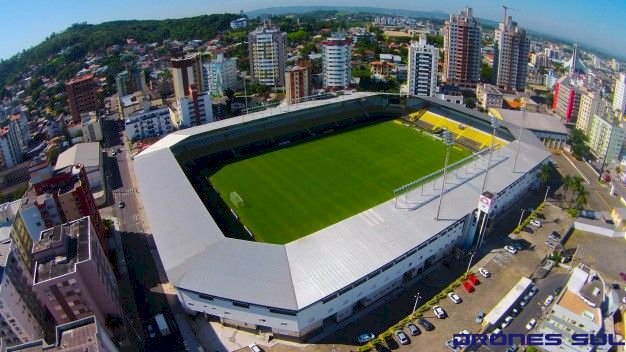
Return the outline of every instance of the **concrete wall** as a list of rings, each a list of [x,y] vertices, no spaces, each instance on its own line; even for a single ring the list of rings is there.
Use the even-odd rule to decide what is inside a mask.
[[[621,237],[625,237],[626,232],[617,231],[613,228],[611,228],[604,226],[600,226],[603,224],[599,223],[597,225],[579,221],[574,221],[574,228],[577,230],[588,232],[604,236],[616,238]]]

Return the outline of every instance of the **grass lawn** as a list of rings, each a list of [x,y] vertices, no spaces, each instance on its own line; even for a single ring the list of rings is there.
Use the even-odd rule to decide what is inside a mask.
[[[445,156],[445,145],[431,136],[407,127],[395,121],[386,121],[292,146],[226,165],[210,177],[210,181],[226,203],[234,209],[242,222],[253,234],[257,241],[271,243],[284,244],[305,236],[393,198],[393,189],[442,168]],[[469,155],[470,151],[453,147],[450,156],[451,163]],[[244,200],[246,206],[236,209],[231,202],[229,194],[235,190]]]

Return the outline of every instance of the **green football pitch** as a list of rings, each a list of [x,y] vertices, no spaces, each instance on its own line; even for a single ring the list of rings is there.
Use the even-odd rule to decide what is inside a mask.
[[[433,172],[444,167],[445,144],[429,135],[405,126],[396,121],[386,121],[290,146],[226,165],[208,178],[222,198],[237,214],[242,222],[254,235],[256,241],[269,243],[284,244],[305,236],[393,198],[393,189]],[[470,155],[470,151],[456,147],[451,148],[450,163]],[[231,200],[230,192],[237,192],[244,203],[238,207]]]

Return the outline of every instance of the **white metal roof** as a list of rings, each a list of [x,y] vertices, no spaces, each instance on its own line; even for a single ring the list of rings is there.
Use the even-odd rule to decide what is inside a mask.
[[[55,170],[63,169],[65,167],[77,164],[83,164],[85,168],[100,167],[100,154],[101,152],[99,142],[92,142],[90,143],[79,143],[59,154],[57,161],[55,165]]]
[[[134,158],[140,193],[161,258],[169,279],[177,287],[210,295],[262,305],[293,310],[299,310],[367,275],[414,248],[475,209],[482,185],[485,157],[468,164],[449,174],[442,214],[443,220],[435,221],[438,192],[433,192],[433,184],[426,184],[423,197],[419,189],[408,195],[409,204],[400,203],[401,209],[396,209],[394,200],[387,201],[373,208],[285,245],[266,244],[229,238],[222,234],[180,167],[169,148],[189,136],[212,130],[242,123],[242,119],[235,118],[185,130],[168,135]],[[512,172],[513,158],[518,142],[513,142],[494,153],[487,189],[496,194],[550,156],[547,151],[526,143],[521,145],[516,172]],[[359,98],[373,93],[367,93],[311,103],[318,105]],[[245,116],[246,120],[268,116],[259,113]]]

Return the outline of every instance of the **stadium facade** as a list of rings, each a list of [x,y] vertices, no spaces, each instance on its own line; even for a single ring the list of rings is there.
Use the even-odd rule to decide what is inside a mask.
[[[537,187],[537,171],[551,157],[538,139],[530,132],[503,121],[495,133],[503,146],[492,153],[487,184],[483,185],[489,153],[477,153],[474,158],[448,174],[439,221],[435,219],[442,180],[438,177],[396,199],[390,189],[390,200],[314,233],[284,245],[269,244],[232,238],[222,232],[185,173],[185,165],[204,155],[234,151],[239,147],[270,140],[278,144],[280,137],[322,125],[353,123],[374,114],[397,117],[429,111],[463,129],[470,128],[487,135],[492,133],[488,117],[463,107],[427,97],[410,97],[373,93],[357,93],[322,101],[315,101],[269,110],[179,131],[165,137],[134,158],[138,184],[152,233],[169,280],[176,288],[179,301],[191,312],[203,313],[225,324],[302,340],[324,329],[327,325],[344,319],[395,290],[459,248],[470,248],[476,240],[479,213],[477,209],[479,196],[486,190],[497,196],[491,206],[491,218],[496,217],[531,189]]]

